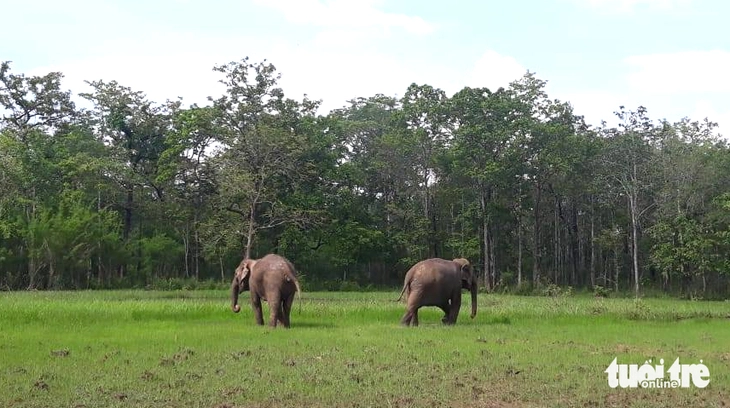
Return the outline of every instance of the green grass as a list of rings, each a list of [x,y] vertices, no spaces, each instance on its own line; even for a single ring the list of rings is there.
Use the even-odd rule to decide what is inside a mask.
[[[281,406],[350,407],[593,406],[726,406],[730,404],[730,302],[695,302],[667,299],[599,299],[588,297],[528,297],[480,294],[479,312],[475,320],[468,319],[469,299],[465,294],[461,315],[455,327],[440,325],[441,312],[433,307],[420,310],[420,328],[401,328],[398,323],[405,304],[393,302],[398,293],[304,293],[302,303],[295,301],[290,330],[256,327],[244,294],[241,314],[231,313],[226,291],[0,292],[0,407],[277,407]],[[622,362],[641,363],[648,358],[695,363],[702,359],[710,370],[710,385],[704,389],[609,389],[604,371],[615,356]]]

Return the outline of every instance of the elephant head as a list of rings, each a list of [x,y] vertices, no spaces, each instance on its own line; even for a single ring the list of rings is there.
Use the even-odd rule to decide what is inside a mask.
[[[257,261],[249,259],[244,259],[236,269],[231,286],[231,298],[232,302],[231,307],[233,312],[237,313],[241,310],[238,302],[239,293],[249,290],[249,281],[251,274],[251,270]]]
[[[453,260],[455,262],[461,266],[461,270],[462,288],[470,290],[471,294],[471,298],[472,308],[470,316],[472,318],[474,318],[477,312],[477,280],[472,267],[468,260],[464,258],[458,258]]]

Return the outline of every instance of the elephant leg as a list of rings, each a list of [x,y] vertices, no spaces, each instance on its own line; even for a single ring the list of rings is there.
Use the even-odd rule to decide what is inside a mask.
[[[450,317],[450,313],[451,307],[448,302],[447,302],[443,304],[438,307],[444,312],[444,316],[442,319],[442,323],[446,324],[449,321]]]
[[[281,321],[285,328],[290,328],[290,315],[294,299],[294,294],[290,294],[290,295],[286,297],[282,303],[282,317]]]
[[[284,300],[280,302],[280,306],[277,315],[277,324],[279,324],[285,326],[284,311],[284,306],[285,300]]]
[[[401,324],[405,326],[409,326],[415,322],[416,327],[417,325],[417,310],[418,310],[417,306],[413,306],[409,305],[406,310],[406,311],[401,320]]]
[[[252,291],[251,294],[251,302],[257,326],[258,325],[264,325],[262,311],[261,297]]]
[[[411,314],[410,310],[406,310],[406,311],[401,320],[401,324],[405,326],[409,326],[412,318],[412,312]]]
[[[404,315],[401,320],[401,324],[405,326],[418,326],[418,307],[409,307]]]
[[[277,323],[280,318],[281,311],[282,307],[280,297],[278,296],[269,298],[269,305],[270,313],[269,326],[276,327]]]
[[[450,308],[450,312],[446,322],[443,323],[447,324],[452,325],[456,323],[460,309],[461,303],[461,294],[460,290],[455,293],[457,294],[452,295]]]

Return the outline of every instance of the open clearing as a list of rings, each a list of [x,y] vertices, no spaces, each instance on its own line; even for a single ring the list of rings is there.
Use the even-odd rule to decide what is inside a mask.
[[[405,304],[393,302],[398,293],[304,293],[302,302],[295,301],[291,330],[255,326],[246,293],[242,295],[242,313],[231,313],[227,291],[91,291],[87,292],[5,292],[0,295],[0,407],[269,407],[292,406],[392,407],[643,406],[730,406],[730,302],[694,302],[669,299],[604,299],[588,297],[527,297],[479,294],[479,312],[474,320],[468,319],[469,299],[465,294],[458,325],[446,328],[440,324],[441,312],[435,308],[421,308],[419,328],[403,328],[398,325]],[[710,370],[710,384],[705,389],[610,389],[604,371],[616,356],[620,363],[637,363],[665,358],[667,367],[678,357],[682,363],[698,363],[701,358]]]

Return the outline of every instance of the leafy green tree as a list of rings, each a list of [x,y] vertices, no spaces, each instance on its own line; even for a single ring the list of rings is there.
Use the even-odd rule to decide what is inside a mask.
[[[610,178],[615,192],[626,199],[628,206],[630,225],[631,254],[634,289],[635,295],[639,297],[640,285],[639,247],[640,219],[654,205],[647,193],[651,186],[651,152],[649,141],[655,137],[656,130],[654,125],[649,118],[644,107],[639,107],[635,112],[627,111],[622,107],[616,114],[621,121],[618,128],[606,130],[610,141],[605,158],[612,168]]]
[[[214,68],[225,76],[221,82],[227,86],[226,94],[212,103],[223,133],[223,151],[217,159],[218,205],[234,215],[221,228],[232,228],[240,238],[244,259],[251,256],[255,237],[259,232],[292,223],[304,224],[310,220],[310,209],[292,207],[283,199],[298,182],[301,175],[300,157],[305,150],[302,146],[305,140],[296,127],[302,118],[313,116],[318,105],[306,99],[301,103],[285,98],[282,90],[276,86],[279,77],[273,65],[265,62],[252,64],[246,59]]]
[[[0,111],[2,115],[0,119],[0,129],[6,128],[11,130],[22,140],[30,130],[45,132],[59,128],[71,121],[76,112],[70,92],[62,90],[60,83],[63,76],[60,72],[52,72],[42,76],[27,77],[22,74],[11,74],[9,61],[0,63]]]
[[[135,254],[137,261],[136,268],[140,268],[141,251],[140,240],[144,234],[142,224],[145,217],[141,208],[152,203],[159,203],[165,200],[165,185],[158,183],[159,160],[166,147],[165,138],[170,125],[172,112],[179,107],[179,102],[168,102],[162,105],[149,101],[143,93],[121,85],[116,82],[93,81],[88,83],[94,90],[90,93],[84,93],[80,95],[94,104],[94,108],[86,113],[84,123],[90,128],[95,129],[100,140],[107,144],[110,151],[109,159],[117,163],[113,168],[119,171],[111,177],[117,182],[120,197],[116,200],[123,213],[123,242]],[[122,263],[119,269],[119,278],[123,278],[130,265]],[[138,235],[135,243],[132,235],[136,221]]]
[[[426,249],[422,256],[430,258],[440,256],[435,203],[434,198],[434,190],[439,178],[437,164],[439,156],[442,155],[451,134],[451,126],[448,108],[448,99],[444,91],[427,85],[410,84],[401,101],[401,108],[395,118],[399,132],[395,133],[404,139],[399,143],[400,151],[407,150],[406,158],[411,156],[418,178],[411,183],[417,186],[422,198],[421,206],[423,217],[417,229],[421,232]]]
[[[468,183],[466,187],[473,198],[472,205],[478,206],[470,212],[480,220],[476,231],[480,231],[480,246],[483,252],[481,257],[484,268],[485,285],[491,289],[497,281],[494,242],[494,221],[498,204],[495,198],[503,188],[505,180],[514,180],[515,169],[512,165],[510,148],[515,142],[519,115],[523,108],[508,90],[501,88],[494,93],[485,88],[465,88],[452,97],[452,112],[455,123],[455,130],[453,144],[453,157],[451,161],[452,180],[462,179]]]
[[[158,160],[157,184],[166,186],[168,201],[166,205],[173,208],[175,228],[183,243],[184,276],[200,278],[203,244],[201,238],[201,225],[210,214],[207,205],[215,190],[215,171],[211,160],[220,141],[222,130],[216,123],[216,112],[213,108],[193,106],[189,109],[176,109],[172,111],[171,127],[165,135],[165,147]]]

